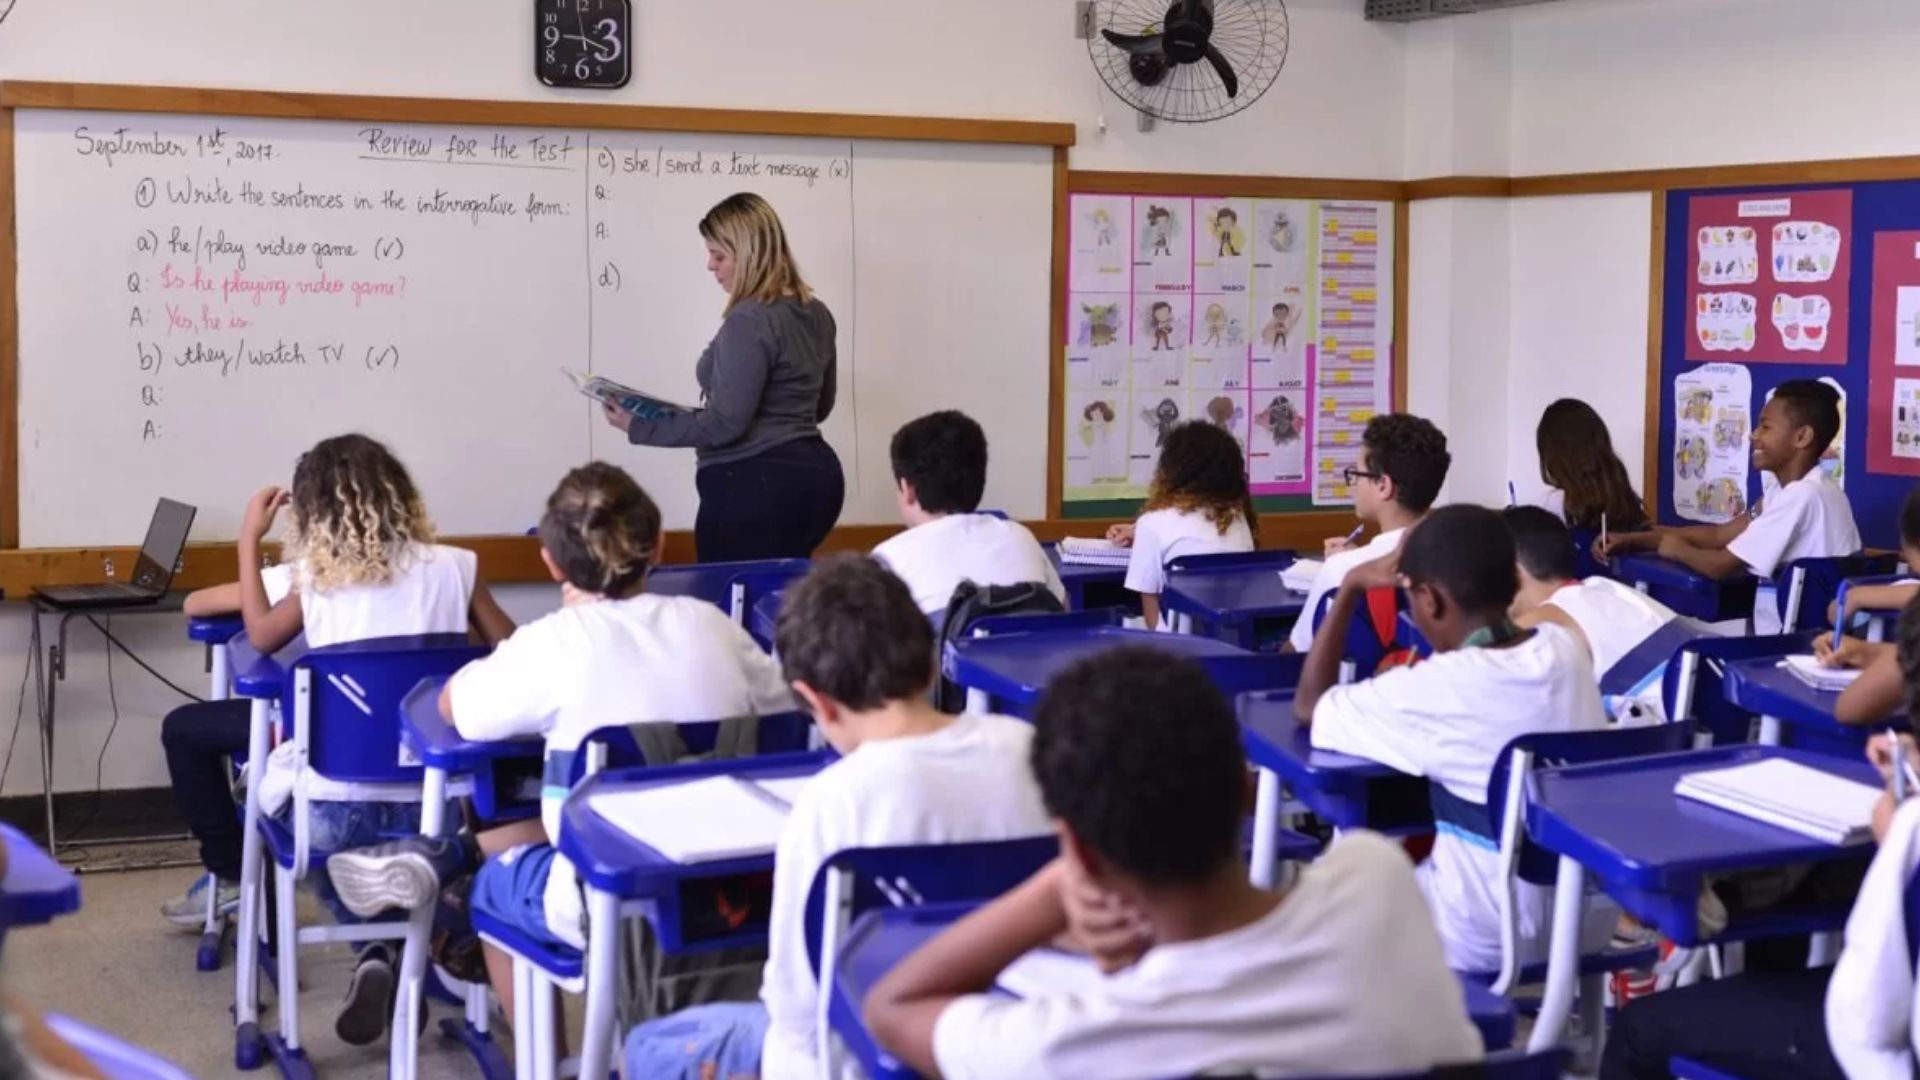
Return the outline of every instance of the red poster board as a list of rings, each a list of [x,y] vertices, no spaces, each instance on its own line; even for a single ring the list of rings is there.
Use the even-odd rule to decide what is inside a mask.
[[[1867,471],[1875,473],[1920,477],[1920,230],[1874,233],[1868,416]]]
[[[1689,200],[1688,228],[1693,264],[1688,280],[1687,361],[1845,365],[1847,357],[1848,306],[1853,219],[1850,189],[1777,193],[1704,195]]]

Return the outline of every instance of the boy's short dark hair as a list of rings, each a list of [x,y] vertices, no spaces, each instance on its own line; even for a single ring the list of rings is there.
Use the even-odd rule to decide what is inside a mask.
[[[845,554],[827,557],[785,594],[776,631],[776,646],[787,680],[802,682],[854,711],[869,711],[890,702],[924,696],[932,685],[935,645],[930,621],[919,609],[906,585],[888,569],[865,555]]]
[[[1049,814],[1067,823],[1081,840],[1122,872],[1149,884],[1172,885],[1198,882],[1238,858],[1246,774],[1237,721],[1228,703],[1198,663],[1152,648],[1134,646],[1107,651],[1075,664],[1052,681],[1036,712],[1031,762]]]
[[[1775,388],[1773,399],[1780,402],[1789,421],[1795,428],[1804,426],[1812,429],[1814,438],[1810,449],[1817,456],[1823,454],[1837,435],[1841,425],[1839,392],[1831,386],[1816,379],[1795,379],[1783,382]]]
[[[894,477],[912,484],[920,508],[935,514],[975,512],[982,498],[987,475],[988,447],[984,431],[978,423],[960,411],[946,410],[919,417],[898,429],[891,439],[890,454]]]
[[[1466,613],[1478,615],[1505,614],[1518,590],[1515,543],[1499,513],[1478,505],[1456,504],[1434,511],[1413,528],[1403,544],[1398,570],[1410,583],[1439,587]]]
[[[1572,534],[1560,517],[1540,507],[1509,507],[1501,515],[1514,543],[1518,564],[1532,577],[1541,581],[1571,580],[1577,576]]]
[[[1446,479],[1451,461],[1446,438],[1430,421],[1408,414],[1395,413],[1373,417],[1362,432],[1365,463],[1370,469],[1391,478],[1396,488],[1395,502],[1411,512],[1423,513],[1432,505]]]

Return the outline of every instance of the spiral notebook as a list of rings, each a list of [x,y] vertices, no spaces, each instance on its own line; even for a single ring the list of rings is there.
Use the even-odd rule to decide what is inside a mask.
[[[587,799],[589,808],[606,821],[672,861],[687,864],[766,855],[774,852],[791,806],[791,799],[810,777],[770,779],[764,783],[736,776],[714,776],[677,784],[594,794]]]
[[[1069,564],[1126,566],[1130,560],[1131,550],[1103,539],[1076,538],[1070,537],[1062,540],[1058,548],[1061,562]]]
[[[1674,794],[1831,844],[1848,845],[1871,839],[1871,819],[1882,789],[1786,759],[1774,758],[1749,764],[1688,774],[1677,782]]]

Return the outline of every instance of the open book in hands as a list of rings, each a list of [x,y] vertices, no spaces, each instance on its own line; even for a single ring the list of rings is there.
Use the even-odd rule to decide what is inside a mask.
[[[584,377],[573,371],[563,367],[563,372],[580,393],[604,404],[612,404],[640,419],[657,419],[693,411],[688,407],[644,392],[597,375]]]

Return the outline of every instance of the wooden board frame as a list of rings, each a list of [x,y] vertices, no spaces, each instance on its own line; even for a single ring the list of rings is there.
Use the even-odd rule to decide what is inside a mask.
[[[14,141],[15,111],[22,108],[297,119],[595,129],[1019,145],[1053,147],[1056,238],[1064,227],[1066,151],[1076,140],[1076,125],[1056,122],[665,107],[534,101],[486,101],[80,83],[0,81],[0,596],[21,596],[37,585],[99,580],[107,564],[131,568],[137,550],[132,548],[20,548],[17,269]],[[487,581],[548,581],[534,539],[521,536],[446,537],[446,542],[475,549]],[[188,588],[231,580],[235,563],[233,543],[190,545],[177,585]],[[829,547],[866,549],[898,529],[894,526],[847,526],[836,529]],[[669,533],[666,555],[670,561],[692,561],[691,533]],[[1064,252],[1057,238],[1052,257],[1064,276]],[[1048,333],[1065,317],[1055,301]]]

